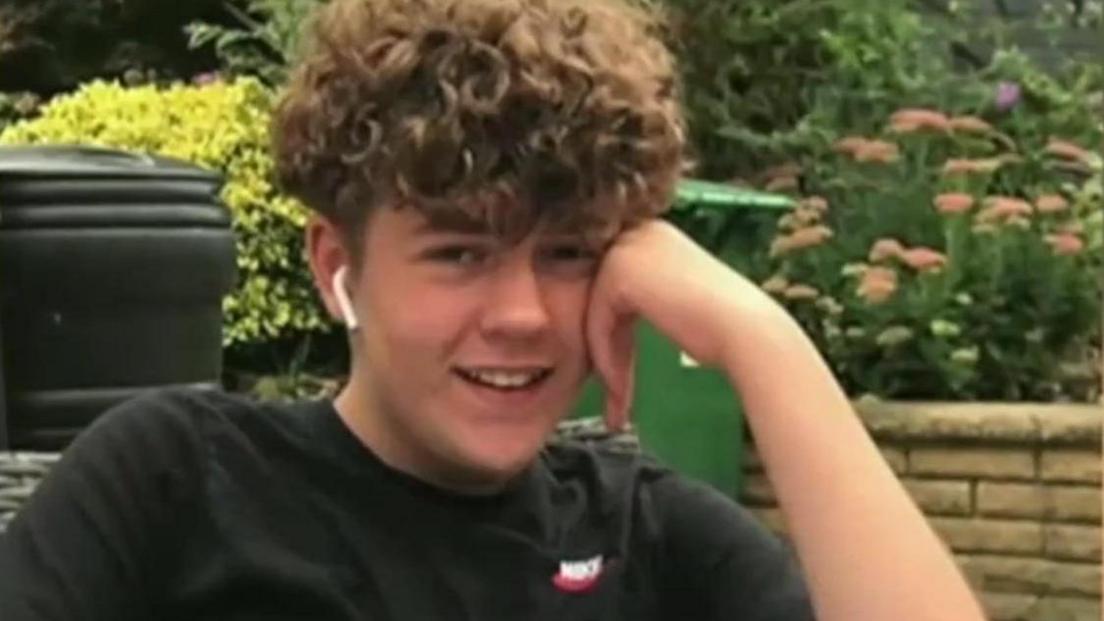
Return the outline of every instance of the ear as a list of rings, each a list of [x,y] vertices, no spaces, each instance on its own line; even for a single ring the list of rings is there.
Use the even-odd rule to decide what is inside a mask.
[[[334,290],[334,277],[338,270],[347,265],[350,271],[356,271],[352,264],[352,255],[345,246],[342,234],[334,224],[323,216],[314,213],[306,225],[306,244],[307,256],[314,283],[328,312],[333,319],[343,323],[340,305]],[[352,281],[352,273],[348,276]]]

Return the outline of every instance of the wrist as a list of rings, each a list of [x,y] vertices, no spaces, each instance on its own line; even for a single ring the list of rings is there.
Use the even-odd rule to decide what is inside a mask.
[[[758,295],[743,297],[734,304],[729,312],[728,329],[723,338],[721,365],[724,371],[733,379],[747,371],[749,366],[758,367],[783,364],[809,346],[808,339],[796,321],[783,307],[761,291],[757,291]]]

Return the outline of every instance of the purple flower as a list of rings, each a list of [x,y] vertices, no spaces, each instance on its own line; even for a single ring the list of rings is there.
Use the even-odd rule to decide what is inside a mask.
[[[1002,81],[996,86],[995,99],[994,103],[997,109],[1002,112],[1008,111],[1017,105],[1021,99],[1022,91],[1018,83],[1006,81]]]
[[[220,81],[221,77],[217,71],[203,73],[193,77],[193,84],[197,86],[206,86]]]

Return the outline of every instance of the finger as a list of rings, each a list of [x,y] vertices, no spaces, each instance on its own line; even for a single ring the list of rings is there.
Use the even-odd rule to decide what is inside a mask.
[[[621,388],[619,392],[619,400],[613,407],[607,410],[606,427],[612,431],[621,431],[631,418],[631,410],[635,392],[635,361],[636,357],[635,336],[635,321],[626,321],[615,330],[624,332],[613,339],[615,351],[619,352],[614,358],[623,357],[624,363],[615,365],[620,369],[618,378]]]
[[[617,315],[607,302],[601,299],[594,299],[588,313],[587,330],[588,348],[593,366],[604,386],[606,397],[605,417],[607,426],[618,430],[627,417],[627,412],[631,402],[633,353],[633,342],[632,318]]]

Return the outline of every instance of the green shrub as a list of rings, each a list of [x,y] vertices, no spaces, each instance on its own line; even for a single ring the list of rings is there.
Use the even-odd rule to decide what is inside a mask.
[[[717,179],[747,176],[768,161],[793,157],[803,152],[840,124],[867,123],[894,108],[902,98],[911,98],[915,91],[947,76],[943,70],[944,46],[931,26],[904,0],[750,0],[743,2],[717,2],[713,0],[663,0],[673,15],[672,45],[680,60],[691,132],[704,176]]]
[[[221,173],[226,181],[220,197],[231,212],[238,241],[238,285],[225,301],[224,341],[231,355],[265,344],[325,330],[328,324],[317,302],[302,254],[302,228],[307,214],[300,204],[277,191],[273,184],[273,163],[269,153],[269,119],[273,98],[271,92],[254,79],[243,79],[200,86],[175,85],[163,88],[148,86],[127,88],[114,83],[96,82],[86,85],[73,94],[59,97],[46,104],[38,118],[14,124],[0,135],[0,143],[15,144],[54,143],[81,143],[164,155],[185,160]]]
[[[325,0],[246,0],[238,3],[227,3],[226,7],[234,17],[236,24],[231,26],[201,22],[189,24],[190,45],[193,49],[211,47],[227,72],[233,75],[253,75],[272,85],[283,84],[288,67],[298,52],[302,27],[313,9]]]
[[[1100,239],[1102,158],[1088,146],[1100,144],[1100,131],[1081,146],[1057,136],[1034,138],[1035,122],[1018,128],[1014,116],[994,127],[975,117],[949,117],[936,110],[901,110],[875,135],[845,137],[829,152],[808,161],[801,172],[803,183],[817,194],[780,222],[781,232],[772,245],[776,272],[763,286],[782,299],[814,337],[852,394],[872,393],[884,397],[940,399],[1093,400],[1099,396],[1102,249]]]
[[[0,0],[0,90],[28,90],[44,95],[70,90],[89,80],[107,77],[121,77],[129,72],[154,72],[161,76],[181,79],[209,69],[216,62],[212,54],[188,49],[184,25],[199,18],[215,22],[221,17],[220,0]]]

